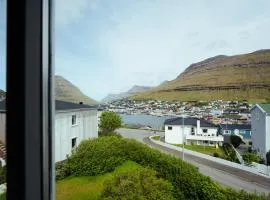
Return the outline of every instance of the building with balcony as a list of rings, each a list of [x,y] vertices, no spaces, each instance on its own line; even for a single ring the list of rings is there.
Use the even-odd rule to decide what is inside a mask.
[[[218,126],[203,119],[188,117],[187,118],[177,117],[178,118],[174,118],[165,120],[164,124],[165,128],[165,142],[172,144],[183,144],[183,142],[188,145],[192,144],[197,145],[208,145],[213,146],[218,145],[222,145],[224,139],[222,135],[218,135]]]
[[[251,135],[252,143],[252,147],[262,158],[266,158],[266,154],[270,149],[270,104],[256,104],[251,110],[251,117],[252,137]]]

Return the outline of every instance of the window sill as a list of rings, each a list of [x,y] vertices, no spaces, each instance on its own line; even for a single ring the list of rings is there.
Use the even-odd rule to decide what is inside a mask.
[[[75,127],[79,125],[80,124],[73,124],[75,125],[71,125],[71,127]]]

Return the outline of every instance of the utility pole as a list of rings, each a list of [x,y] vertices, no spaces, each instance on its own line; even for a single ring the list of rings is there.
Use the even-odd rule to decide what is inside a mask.
[[[182,115],[182,139],[183,143],[182,150],[182,158],[184,161],[184,115]]]

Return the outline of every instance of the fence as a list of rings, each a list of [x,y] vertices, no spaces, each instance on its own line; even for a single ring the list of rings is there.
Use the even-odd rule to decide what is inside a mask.
[[[269,167],[264,168],[263,165],[257,164],[261,166],[252,167],[244,165],[243,165],[219,158],[208,155],[193,151],[185,149],[184,149],[185,154],[189,154],[197,157],[206,159],[217,163],[231,167],[249,172],[257,175],[265,177],[270,178],[269,169]],[[182,151],[183,149],[180,147],[179,147],[169,144],[159,141],[153,140],[152,137],[154,136],[150,136],[150,138],[152,142],[175,150],[183,152]]]

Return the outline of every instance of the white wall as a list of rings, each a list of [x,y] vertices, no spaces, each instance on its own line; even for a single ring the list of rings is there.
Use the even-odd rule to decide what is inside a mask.
[[[183,130],[181,125],[165,125],[165,142],[172,144],[183,144],[183,134],[182,136]],[[184,131],[185,135],[190,134],[191,130],[191,127],[189,127],[185,126]],[[172,130],[168,130],[168,127],[172,127]]]
[[[5,144],[6,125],[6,114],[4,113],[0,113],[0,140]]]
[[[269,114],[266,118],[266,154],[270,149],[270,117]]]
[[[266,148],[266,134],[265,136],[266,131],[266,127],[265,114],[257,107],[256,107],[252,110],[251,111],[251,121],[252,133],[251,137],[252,141],[252,146],[254,150],[258,150],[261,152],[257,152],[263,157],[265,156]],[[256,113],[258,110],[259,116],[258,120],[256,114]]]
[[[183,144],[183,134],[182,136],[183,130],[182,125],[165,125],[165,142],[172,144]],[[202,135],[203,136],[209,136],[207,135],[214,136],[212,135],[217,136],[217,128],[210,128],[200,127],[198,133]],[[185,125],[184,127],[184,141],[186,137],[185,136],[190,135],[191,135],[191,131],[192,127],[194,128],[194,135],[197,135],[197,127],[194,126],[189,126]],[[202,129],[207,129],[207,133],[203,133]],[[172,127],[172,130],[168,130],[168,127]],[[207,137],[204,139],[207,140]]]
[[[63,112],[60,112],[56,113],[55,120],[55,162],[60,161],[65,159],[67,154],[71,153],[72,148],[71,139],[77,137],[76,141],[77,145],[83,140],[85,139],[98,137],[97,124],[97,111],[95,110],[88,110],[86,111]],[[77,123],[76,125],[72,125],[72,115],[76,115],[76,119]]]

